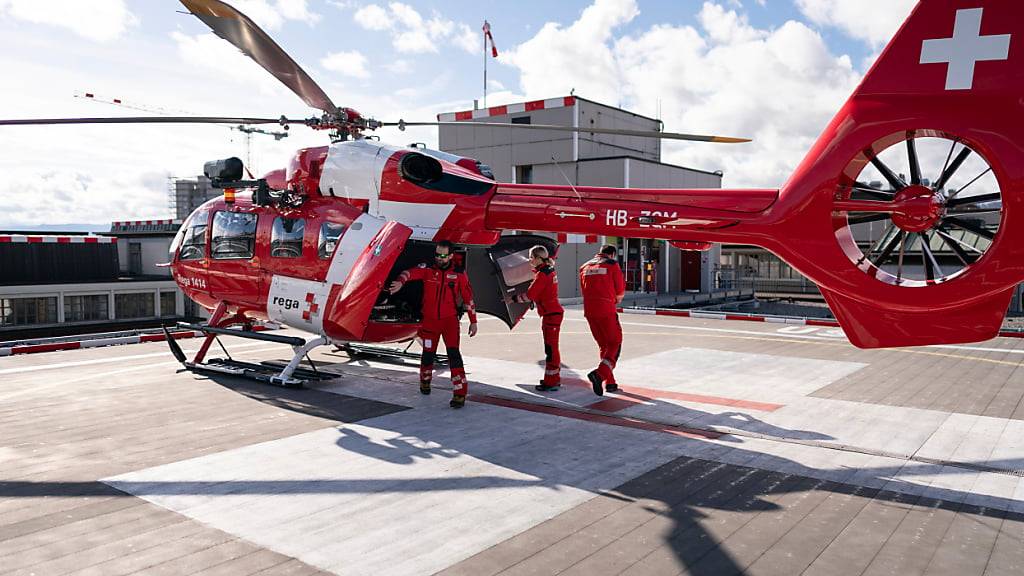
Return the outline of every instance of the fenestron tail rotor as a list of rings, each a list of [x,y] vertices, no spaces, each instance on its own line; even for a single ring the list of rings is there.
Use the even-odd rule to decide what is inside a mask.
[[[837,238],[852,263],[869,275],[885,283],[906,287],[920,287],[943,283],[963,274],[975,266],[987,253],[1000,232],[1003,214],[1002,190],[989,161],[955,136],[937,131],[920,130],[898,135],[870,147],[855,159],[844,173],[845,178],[853,177],[852,182],[840,184],[833,206],[833,219]],[[854,237],[872,237],[870,244],[856,245]],[[854,226],[862,228],[856,233],[851,230]]]

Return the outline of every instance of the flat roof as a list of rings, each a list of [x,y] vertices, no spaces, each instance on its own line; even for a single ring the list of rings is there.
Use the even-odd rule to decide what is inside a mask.
[[[526,112],[564,107],[574,106],[578,100],[586,102],[612,110],[618,111],[655,122],[661,122],[661,120],[649,117],[624,109],[577,96],[566,96],[494,106],[472,110],[439,113],[437,117],[438,121],[464,121]]]

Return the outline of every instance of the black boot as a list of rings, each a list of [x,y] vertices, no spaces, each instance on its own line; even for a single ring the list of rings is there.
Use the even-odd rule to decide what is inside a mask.
[[[556,391],[560,389],[560,384],[548,384],[541,380],[539,385],[535,386],[535,390],[542,392],[547,392]]]
[[[425,395],[429,395],[431,392],[431,385],[430,381],[420,381],[420,390],[421,394]]]
[[[465,406],[466,396],[462,395],[453,395],[453,396],[449,404],[451,408],[459,409]]]
[[[598,370],[595,369],[587,374],[587,379],[591,382],[594,393],[599,396],[603,396],[604,393],[601,376],[599,375]]]

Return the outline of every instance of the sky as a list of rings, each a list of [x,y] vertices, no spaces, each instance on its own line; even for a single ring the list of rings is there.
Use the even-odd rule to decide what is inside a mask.
[[[488,106],[574,94],[664,120],[666,131],[753,137],[752,144],[663,143],[663,161],[704,170],[723,170],[725,188],[778,187],[783,183],[913,7],[916,0],[621,0],[504,2],[456,0],[228,0],[267,31],[329,94],[334,102],[380,120],[435,120],[438,113],[464,110],[483,97],[481,23],[488,19],[500,57],[488,59]],[[0,0],[0,67],[6,79],[0,93],[0,117],[9,118],[132,116],[152,113],[81,98],[84,93],[165,114],[303,117],[317,115],[284,86],[209,30],[174,0]],[[69,224],[103,225],[113,220],[170,218],[169,178],[197,176],[207,160],[247,155],[246,137],[224,126],[94,126],[0,127],[0,230]],[[248,147],[255,173],[283,167],[298,148],[327,144],[326,135],[295,126],[283,141],[255,134]],[[400,145],[419,141],[436,148],[436,128],[388,129],[376,131],[382,141]]]

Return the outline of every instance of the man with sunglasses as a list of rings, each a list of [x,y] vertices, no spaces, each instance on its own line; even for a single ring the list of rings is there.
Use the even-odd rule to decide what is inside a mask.
[[[423,281],[422,322],[418,334],[423,344],[420,372],[420,391],[424,394],[430,394],[434,360],[439,341],[443,337],[448,356],[454,395],[449,405],[453,408],[463,408],[468,390],[463,361],[459,350],[460,326],[459,314],[463,308],[468,315],[470,322],[468,334],[471,338],[477,334],[477,319],[471,286],[465,273],[453,270],[453,244],[446,239],[436,244],[433,265],[423,264],[403,272],[387,288],[391,294],[398,292],[407,281]]]

